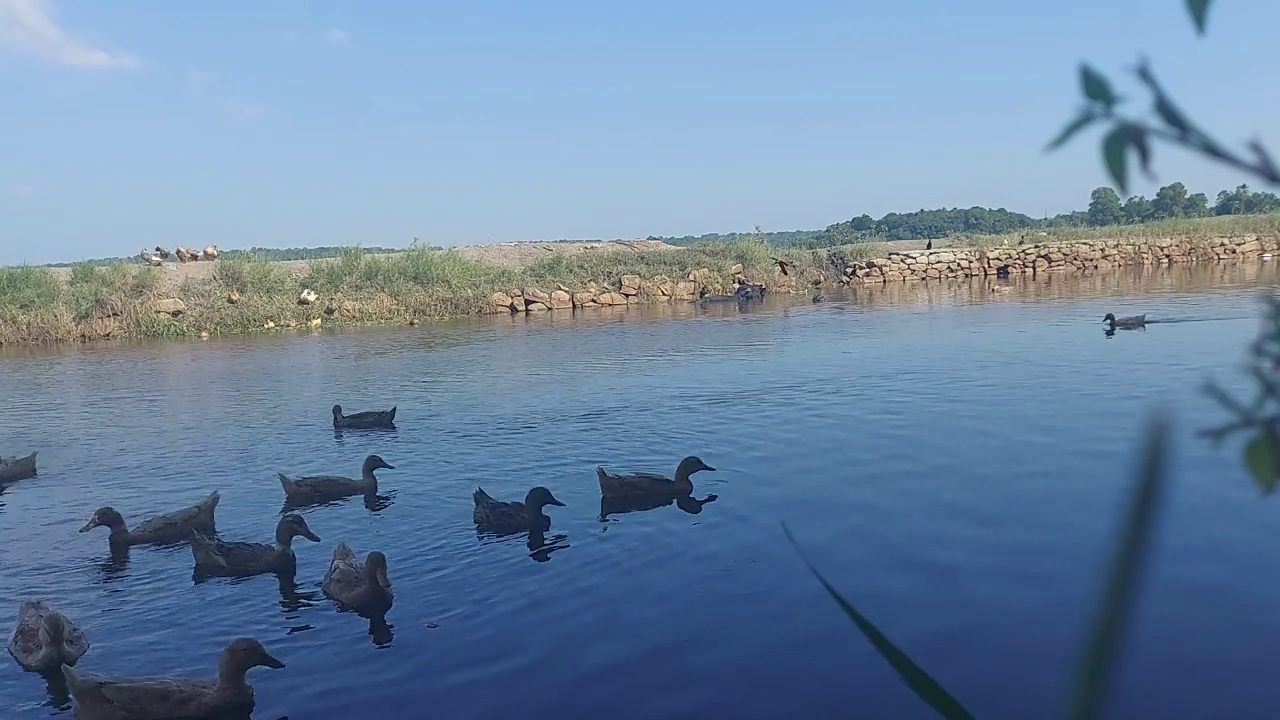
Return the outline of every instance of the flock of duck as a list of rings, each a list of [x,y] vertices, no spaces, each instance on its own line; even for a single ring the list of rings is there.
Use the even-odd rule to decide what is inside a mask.
[[[248,671],[257,667],[281,669],[286,666],[253,637],[233,638],[223,649],[214,679],[175,677],[115,677],[82,673],[75,666],[92,646],[86,633],[71,619],[39,599],[23,600],[7,649],[20,666],[30,672],[64,679],[77,717],[83,720],[142,720],[204,717],[234,713],[243,718],[254,706],[254,690],[247,680]],[[294,510],[357,496],[373,500],[379,488],[375,471],[396,469],[376,453],[365,458],[359,479],[333,475],[293,476],[277,473],[285,496],[285,510],[277,525],[273,543],[222,540],[216,536],[215,513],[220,497],[216,491],[194,505],[149,518],[130,528],[119,511],[108,505],[94,511],[79,533],[105,526],[112,553],[126,551],[130,546],[188,544],[199,575],[242,577],[268,573],[291,576],[297,567],[292,541],[298,537],[317,543],[321,539]],[[597,465],[602,514],[651,509],[674,503],[694,514],[717,496],[694,499],[691,477],[695,472],[716,470],[694,455],[680,461],[673,478],[646,472],[614,474]],[[362,560],[345,541],[336,545],[321,584],[322,593],[340,607],[374,620],[383,618],[395,602],[385,554],[373,549]],[[527,532],[533,549],[551,525],[544,508],[565,505],[545,486],[534,486],[521,501],[499,501],[479,486],[473,493],[473,519],[478,531],[499,536]],[[332,408],[334,430],[395,429],[396,408],[345,415],[337,404]],[[0,458],[0,484],[36,476],[35,452],[23,458]]]

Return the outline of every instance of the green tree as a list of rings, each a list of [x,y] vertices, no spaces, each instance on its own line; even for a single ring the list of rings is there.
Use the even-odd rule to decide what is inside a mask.
[[[1125,215],[1119,196],[1113,188],[1104,186],[1094,189],[1091,194],[1091,199],[1088,209],[1089,224],[1093,226],[1102,226],[1117,225],[1123,222]]]
[[[1130,197],[1125,201],[1124,208],[1125,222],[1131,224],[1138,224],[1148,222],[1152,219],[1153,215],[1152,202],[1144,196],[1139,195]]]
[[[1211,215],[1208,205],[1208,199],[1205,193],[1194,193],[1187,197],[1184,203],[1183,215],[1187,217],[1196,218],[1205,217]]]
[[[1174,182],[1159,189],[1152,201],[1153,216],[1157,219],[1166,219],[1179,217],[1183,215],[1188,197],[1188,192],[1185,186],[1180,182]]]

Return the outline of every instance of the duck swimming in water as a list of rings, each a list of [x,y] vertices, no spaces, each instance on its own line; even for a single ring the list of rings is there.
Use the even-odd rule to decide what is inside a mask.
[[[293,537],[303,537],[312,542],[320,542],[320,538],[312,532],[302,515],[290,513],[281,518],[276,528],[274,544],[246,542],[228,542],[207,537],[196,532],[189,542],[197,569],[216,574],[246,576],[270,572],[284,574],[293,573],[296,567],[296,559],[291,543]]]
[[[23,457],[0,457],[0,482],[9,482],[31,478],[37,476],[36,460],[37,452],[32,452],[28,455]]]
[[[364,562],[359,561],[347,543],[339,543],[334,550],[330,565],[322,581],[322,591],[326,597],[359,612],[376,615],[383,614],[393,606],[394,598],[387,572],[387,559],[381,551],[371,551]]]
[[[373,471],[380,469],[395,469],[395,467],[385,462],[379,455],[371,454],[363,462],[360,480],[342,476],[304,476],[291,478],[281,473],[277,473],[286,497],[286,502],[291,505],[300,505],[326,502],[331,500],[360,495],[371,497],[377,494],[378,480]]]
[[[382,411],[367,411],[355,413],[351,415],[344,415],[341,405],[334,404],[332,410],[334,430],[353,429],[397,429],[394,423],[397,407],[393,406],[390,410]]]
[[[215,511],[220,499],[219,493],[215,491],[201,501],[191,506],[147,519],[131,530],[127,527],[121,514],[110,505],[99,508],[79,531],[83,533],[101,525],[110,528],[109,542],[113,550],[122,549],[139,544],[165,544],[187,541],[194,530],[210,536],[215,534]]]
[[[118,678],[81,674],[71,667],[63,664],[62,669],[75,709],[75,716],[82,720],[157,720],[164,718],[201,718],[233,715],[245,718],[255,705],[253,688],[246,681],[247,671],[255,667],[284,668],[285,664],[271,655],[257,639],[240,638],[228,643],[219,658],[217,680],[169,677],[122,677]]]
[[[688,456],[677,465],[674,480],[658,473],[634,472],[623,474],[612,474],[607,472],[603,466],[597,466],[597,474],[602,496],[606,498],[671,498],[690,495],[693,490],[691,475],[700,471],[715,471],[716,468],[709,466],[696,456]]]
[[[1144,327],[1146,323],[1145,319],[1146,315],[1133,316],[1117,318],[1114,314],[1109,312],[1104,317],[1103,322],[1109,324],[1110,329],[1132,329]]]
[[[545,532],[550,527],[550,518],[543,513],[543,507],[550,505],[564,507],[564,503],[555,498],[548,488],[541,486],[535,486],[527,493],[524,502],[513,501],[507,502],[495,500],[480,487],[473,494],[474,505],[473,519],[478,528],[500,534],[512,534],[536,529]]]
[[[90,642],[77,625],[63,614],[50,608],[41,600],[26,600],[20,606],[16,625],[12,633],[8,647],[10,653],[21,667],[30,672],[46,673],[55,670],[61,665],[74,665],[90,649]]]

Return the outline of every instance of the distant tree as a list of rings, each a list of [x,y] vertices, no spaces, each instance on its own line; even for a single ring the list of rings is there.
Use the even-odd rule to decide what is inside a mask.
[[[1119,196],[1112,187],[1099,187],[1091,192],[1091,199],[1088,209],[1089,224],[1093,226],[1105,226],[1122,224],[1125,216]]]
[[[1184,204],[1183,214],[1187,217],[1194,218],[1206,217],[1211,214],[1208,204],[1208,199],[1205,193],[1195,193],[1188,196]]]
[[[1188,198],[1188,192],[1185,186],[1180,182],[1174,182],[1159,189],[1152,201],[1152,211],[1155,219],[1169,219],[1183,216]]]
[[[1124,204],[1124,209],[1125,222],[1129,224],[1138,224],[1148,222],[1152,219],[1154,214],[1152,202],[1144,196],[1139,195],[1129,197]]]

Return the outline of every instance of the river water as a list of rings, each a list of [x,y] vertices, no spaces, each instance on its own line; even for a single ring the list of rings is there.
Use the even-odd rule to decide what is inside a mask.
[[[1250,484],[1234,444],[1216,450],[1193,433],[1222,415],[1197,389],[1211,375],[1240,389],[1238,366],[1260,322],[1255,287],[1277,281],[1273,264],[1172,269],[1011,284],[1009,292],[990,292],[987,283],[911,285],[772,301],[760,306],[671,307],[480,319],[401,330],[287,335],[81,348],[9,350],[0,361],[0,454],[39,450],[40,475],[0,493],[0,608],[15,612],[22,597],[40,596],[78,621],[95,644],[78,666],[86,673],[211,675],[223,644],[237,635],[257,636],[288,667],[250,672],[259,699],[254,718],[850,717],[933,718],[808,575],[780,528],[785,521],[816,565],[873,621],[980,719],[1050,717],[1061,707],[1150,411],[1159,408],[1176,419],[1174,484],[1115,699],[1116,717],[1244,719],[1267,716],[1280,702],[1271,664],[1280,641],[1280,507]],[[223,538],[270,541],[283,498],[275,472],[355,474],[369,452],[397,467],[380,473],[384,501],[371,508],[358,500],[304,511],[321,544],[298,542],[296,587],[271,577],[194,582],[188,548],[135,547],[126,562],[110,561],[106,531],[76,532],[97,506],[113,505],[132,523],[221,491],[217,526]],[[696,515],[672,506],[600,519],[595,466],[668,472],[689,453],[719,469],[695,476],[696,495],[719,495]],[[396,596],[388,633],[323,598],[319,584],[335,543],[385,551]],[[550,508],[552,549],[531,554],[524,536],[482,541],[471,524],[472,491],[478,484],[500,499],[519,499],[534,484],[547,485],[567,506]],[[0,667],[0,716],[22,720],[68,712],[64,696],[10,662]],[[396,432],[334,435],[328,410],[335,401],[350,411],[398,405]],[[1183,321],[1105,337],[1100,319],[1107,311]]]

